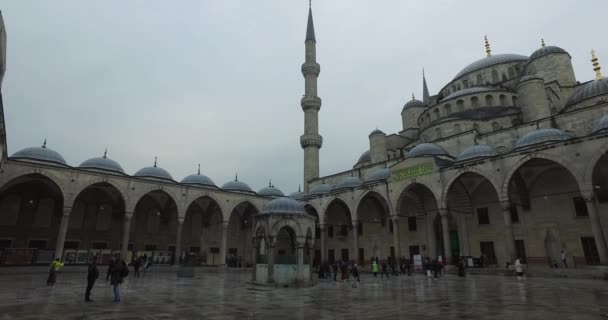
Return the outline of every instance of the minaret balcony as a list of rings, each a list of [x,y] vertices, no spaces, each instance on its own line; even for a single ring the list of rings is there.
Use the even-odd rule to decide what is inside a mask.
[[[320,149],[322,146],[323,140],[322,136],[319,135],[314,133],[309,133],[301,136],[300,139],[301,147],[304,148],[311,147],[315,147]]]
[[[320,110],[321,104],[321,100],[319,97],[313,96],[307,96],[305,95],[301,100],[301,106],[304,111],[305,111],[309,109],[313,109]]]
[[[320,66],[318,63],[314,62],[305,62],[302,66],[301,68],[303,75],[312,74],[316,75],[314,76],[319,76],[320,70]]]

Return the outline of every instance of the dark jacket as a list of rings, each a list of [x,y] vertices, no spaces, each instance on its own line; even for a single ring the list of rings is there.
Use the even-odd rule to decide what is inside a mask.
[[[122,283],[123,275],[122,277],[124,270],[123,272],[124,267],[122,263],[118,262],[116,262],[110,266],[110,271],[109,269],[111,285],[114,285]]]
[[[90,263],[88,267],[87,278],[88,281],[90,282],[94,281],[98,278],[99,274],[99,272],[96,264],[92,263]]]

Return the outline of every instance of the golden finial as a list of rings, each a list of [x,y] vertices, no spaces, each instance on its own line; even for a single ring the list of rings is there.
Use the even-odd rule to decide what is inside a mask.
[[[486,34],[484,37],[484,39],[485,45],[487,57],[490,57],[491,55],[491,50],[490,45]]]
[[[600,80],[604,78],[603,77],[601,73],[601,68],[599,64],[598,59],[595,54],[595,50],[591,50],[592,59],[591,60],[593,67],[593,69],[596,73],[596,80]]]
[[[545,43],[543,38],[541,38],[541,47],[545,47]]]

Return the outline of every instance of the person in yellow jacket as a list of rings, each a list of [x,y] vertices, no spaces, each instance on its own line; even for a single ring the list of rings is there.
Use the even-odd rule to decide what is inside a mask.
[[[50,264],[49,275],[47,281],[47,285],[54,285],[56,281],[57,273],[60,268],[64,266],[64,263],[58,258],[57,258]]]

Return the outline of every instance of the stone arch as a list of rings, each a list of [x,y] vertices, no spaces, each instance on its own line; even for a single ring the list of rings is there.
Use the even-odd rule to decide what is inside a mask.
[[[547,154],[530,154],[525,156],[520,159],[510,168],[508,172],[505,176],[501,186],[499,195],[499,199],[504,200],[509,200],[509,186],[512,178],[515,173],[526,163],[534,159],[542,159],[551,161],[557,163],[563,167],[574,177],[580,191],[585,190],[580,186],[584,185],[581,181],[580,175],[577,175],[577,171],[573,170],[573,165],[568,161],[562,158],[555,156]]]
[[[590,156],[584,169],[583,178],[581,185],[581,191],[587,191],[593,190],[593,173],[596,166],[602,157],[608,153],[608,143],[606,143],[601,146]]]
[[[72,203],[75,198],[75,196],[67,186],[66,177],[62,177],[54,173],[50,170],[35,168],[26,168],[28,169],[16,170],[6,170],[2,177],[4,184],[0,187],[0,191],[2,190],[11,183],[22,177],[33,175],[38,175],[43,177],[47,179],[53,183],[61,193],[62,197],[64,200],[64,206]]]
[[[270,226],[270,230],[269,235],[273,237],[276,237],[281,229],[286,228],[286,227],[291,229],[294,233],[296,237],[303,237],[304,235],[303,231],[299,225],[295,220],[291,219],[282,219]]]
[[[457,171],[450,177],[444,185],[441,196],[439,205],[443,208],[447,208],[447,196],[451,186],[455,181],[463,175],[467,173],[473,173],[478,175],[487,180],[491,183],[495,190],[499,199],[501,199],[501,185],[494,176],[487,174],[481,170],[477,168],[473,167],[469,167]]]
[[[76,190],[75,195],[75,200],[86,190],[97,185],[106,185],[110,187],[116,191],[120,195],[123,205],[126,211],[128,201],[127,196],[127,192],[116,183],[107,179],[99,177],[93,180]]]
[[[137,204],[147,195],[154,192],[161,192],[166,194],[173,200],[176,205],[178,209],[178,217],[184,217],[181,215],[185,214],[184,210],[180,210],[183,203],[181,200],[181,198],[174,188],[168,187],[167,186],[150,184],[143,182],[137,182],[137,184],[131,186],[130,196],[126,198],[127,200],[127,210],[132,209],[134,210]]]
[[[221,238],[221,234],[224,221],[221,204],[217,202],[216,197],[201,193],[197,193],[198,197],[187,203],[187,205],[184,210],[184,220],[181,241],[182,247],[191,253],[199,253],[204,263],[208,258],[215,243],[216,239]]]
[[[136,251],[141,250],[151,251],[160,250],[166,250],[173,251],[177,248],[176,239],[176,235],[178,228],[178,220],[180,217],[179,204],[172,194],[160,188],[150,190],[139,197],[133,208],[133,217],[134,221],[131,222],[131,231],[134,236],[130,238]]]
[[[328,219],[328,210],[331,206],[336,204],[337,203],[341,203],[347,210],[351,221],[356,219],[355,214],[352,209],[348,202],[340,196],[337,196],[327,202],[326,206],[324,208],[323,212],[324,218],[327,223]]]
[[[252,201],[248,199],[237,199],[239,200],[233,202],[231,201],[233,204],[226,207],[224,209],[222,213],[223,215],[224,222],[229,222],[232,215],[232,214],[236,208],[244,204],[248,204],[249,205],[253,208],[259,213],[263,212],[259,205],[256,205],[255,201]],[[220,204],[220,202],[217,203]]]
[[[401,202],[404,195],[409,189],[416,185],[419,185],[427,189],[432,194],[435,199],[437,207],[439,208],[440,204],[439,202],[438,202],[441,197],[441,194],[437,194],[435,190],[423,182],[413,181],[409,181],[402,189],[399,194],[396,203],[395,201],[396,209],[395,213],[396,215],[401,205]]]

